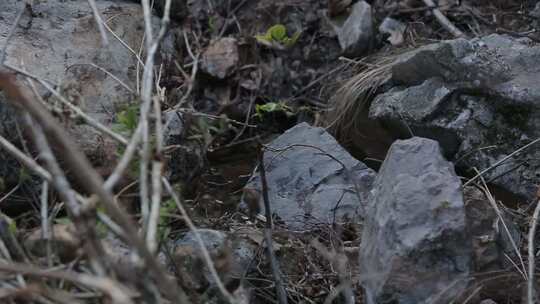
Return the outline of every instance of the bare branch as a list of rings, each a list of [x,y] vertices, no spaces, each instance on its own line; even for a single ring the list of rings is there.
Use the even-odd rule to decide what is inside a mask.
[[[26,10],[27,3],[23,3],[21,8],[10,30],[6,39],[5,44],[2,49],[0,56],[0,66],[2,66],[3,65],[7,55],[7,49],[9,45],[9,43],[14,34],[22,16]]]
[[[52,180],[52,177],[48,171],[42,167],[35,161],[21,151],[7,140],[7,139],[0,135],[0,146],[5,149],[8,153],[14,157],[26,167],[28,167],[42,178],[48,181]]]
[[[184,208],[179,196],[175,193],[170,184],[168,180],[164,177],[162,177],[162,181],[167,191],[171,196],[175,202],[177,207],[180,211],[185,222],[188,226],[190,230],[194,235],[197,243],[198,244],[203,256],[203,260],[204,260],[218,288],[225,298],[232,304],[237,302],[231,294],[227,290],[225,286],[221,280],[217,272],[213,262],[211,258],[210,254],[207,249],[202,238],[198,232],[196,227],[192,221]]]
[[[140,189],[141,211],[143,222],[143,227],[147,229],[149,212],[149,197],[148,170],[150,159],[149,124],[148,119],[152,98],[152,92],[154,71],[153,73],[155,55],[161,41],[165,36],[170,19],[169,17],[171,4],[171,0],[165,1],[164,14],[161,23],[161,28],[155,40],[153,40],[149,1],[147,0],[142,0],[143,11],[144,15],[147,51],[147,55],[144,67],[142,82],[141,98],[142,102],[139,125],[141,125],[142,139],[142,146],[140,168]]]
[[[10,101],[14,104],[21,107],[30,113],[35,120],[41,125],[47,137],[51,139],[62,153],[67,165],[73,172],[75,177],[78,181],[89,193],[96,194],[106,210],[121,227],[125,233],[125,241],[136,249],[145,262],[148,269],[152,274],[162,292],[170,299],[183,303],[189,303],[185,294],[182,289],[171,280],[146,246],[144,241],[140,238],[136,229],[132,222],[126,215],[124,211],[117,206],[111,193],[103,187],[103,180],[92,167],[87,159],[76,147],[76,146],[64,129],[40,103],[31,98],[29,94],[18,85],[14,75],[0,71],[0,88],[4,90]]]
[[[265,214],[266,218],[265,227],[265,239],[267,250],[268,257],[270,261],[273,276],[275,281],[277,297],[280,304],[288,304],[287,295],[279,266],[279,263],[273,252],[272,230],[273,228],[272,213],[270,208],[270,204],[268,194],[268,187],[266,177],[265,167],[264,162],[264,152],[261,145],[259,152],[259,171],[261,179],[263,200],[265,208]]]
[[[428,7],[432,8],[433,15],[434,15],[437,20],[441,25],[444,28],[449,32],[456,38],[465,37],[466,35],[460,30],[436,7],[435,3],[431,0],[423,0],[423,1]]]
[[[530,222],[530,226],[528,236],[528,270],[527,293],[527,303],[532,304],[536,303],[536,292],[534,288],[535,268],[535,247],[534,242],[536,234],[536,231],[538,220],[540,213],[540,199],[539,199],[536,206],[534,211],[533,216]]]
[[[39,269],[31,266],[15,263],[8,264],[0,260],[0,271],[9,272],[28,275],[36,277],[45,277],[69,281],[102,291],[110,297],[113,303],[124,304],[134,304],[127,292],[128,289],[117,282],[105,277],[98,277],[85,274],[66,271],[55,271]]]
[[[90,210],[92,206],[81,206],[77,201],[75,194],[70,185],[63,171],[57,161],[48,143],[44,133],[39,125],[35,125],[28,114],[24,113],[23,117],[33,138],[33,140],[40,152],[39,156],[45,163],[53,177],[52,182],[64,202],[68,212],[72,219],[74,224],[79,231],[88,241],[86,248],[94,269],[99,275],[104,275],[107,268],[107,264],[105,260],[105,252],[95,230],[95,226],[83,214]]]
[[[101,36],[102,42],[104,46],[108,46],[109,42],[108,39],[107,34],[104,27],[102,18],[100,13],[95,2],[95,0],[88,0],[89,6],[91,7],[97,25]]]
[[[128,141],[122,136],[114,132],[108,128],[98,121],[88,115],[78,107],[74,105],[66,99],[46,81],[39,77],[21,69],[11,65],[5,64],[7,68],[37,81],[50,92],[63,104],[69,108],[77,115],[83,119],[87,124],[93,127],[97,130],[101,132],[124,145],[128,145]]]

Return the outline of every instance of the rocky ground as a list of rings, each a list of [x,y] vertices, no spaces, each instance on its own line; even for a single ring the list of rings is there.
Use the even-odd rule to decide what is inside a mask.
[[[537,242],[535,232],[538,213],[540,99],[540,5],[532,1],[402,1],[308,0],[304,1],[188,0],[157,1],[146,11],[146,1],[38,1],[2,0],[0,8],[0,303],[535,303]]]

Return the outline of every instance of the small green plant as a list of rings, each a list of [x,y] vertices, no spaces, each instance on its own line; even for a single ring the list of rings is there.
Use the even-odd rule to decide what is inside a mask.
[[[158,234],[158,239],[162,241],[167,238],[171,231],[170,224],[171,220],[170,219],[170,215],[174,214],[177,209],[176,203],[172,198],[163,202],[160,207],[159,216],[159,222],[157,234]]]
[[[113,128],[116,132],[124,134],[129,136],[133,134],[138,126],[139,120],[139,105],[137,102],[132,104],[123,106],[118,110],[115,118],[115,122]],[[131,161],[128,172],[132,176],[137,176],[138,171],[140,163],[139,159],[136,155],[132,161]],[[126,147],[122,145],[118,145],[116,150],[116,154],[120,157],[124,154]],[[155,138],[151,137],[151,143],[155,142]]]
[[[212,144],[216,139],[230,131],[232,127],[226,115],[222,114],[219,118],[215,119],[210,119],[206,117],[197,117],[191,127],[190,131],[190,135],[188,136],[188,140],[194,140],[198,141],[203,145],[204,149],[209,149],[212,145]]]
[[[283,50],[292,47],[296,43],[300,36],[301,32],[296,32],[290,37],[288,36],[286,27],[281,24],[277,24],[270,27],[264,35],[254,35],[258,42],[271,48]]]
[[[135,104],[127,106],[124,110],[119,111],[116,116],[116,121],[115,128],[120,132],[126,132],[130,134],[134,132],[138,124],[139,116],[138,109],[138,105]]]
[[[260,104],[256,105],[255,112],[256,112],[254,116],[260,119],[264,116],[264,114],[270,113],[281,112],[288,116],[291,116],[295,114],[292,108],[288,106],[283,102],[269,102],[264,104],[258,105]]]

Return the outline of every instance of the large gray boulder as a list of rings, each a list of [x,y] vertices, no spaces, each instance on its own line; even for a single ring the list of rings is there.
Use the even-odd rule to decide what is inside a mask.
[[[313,127],[304,122],[288,130],[268,145],[271,150],[265,150],[264,158],[269,189],[269,198],[272,210],[287,226],[293,228],[306,229],[315,224],[330,224],[335,222],[339,223],[345,220],[358,220],[363,214],[362,210],[368,195],[375,173],[361,162],[355,159],[339,145],[335,139],[322,128]],[[261,190],[260,173],[255,173],[253,178],[246,187]],[[259,200],[260,209],[264,210],[262,199]]]
[[[0,5],[0,46],[4,46],[7,37],[20,10],[24,10],[22,17],[7,48],[6,63],[27,70],[50,83],[54,87],[67,99],[93,118],[108,127],[117,131],[118,113],[129,106],[138,106],[138,98],[118,82],[97,67],[105,69],[130,87],[135,91],[137,78],[137,58],[107,31],[109,45],[105,48],[90,6],[86,0],[65,1],[61,0],[33,1],[31,6],[24,6],[25,1],[15,0],[1,0]],[[117,157],[118,143],[75,118],[74,112],[62,104],[44,88],[37,84],[40,93],[75,140],[97,168],[105,175],[110,171]],[[123,1],[96,1],[98,8],[107,24],[123,42],[134,50],[139,50],[144,33],[142,10],[140,4]],[[19,165],[0,151],[0,192],[9,191],[20,182]],[[15,126],[16,113],[9,107],[0,92],[0,134],[14,141],[20,137]],[[160,20],[155,17],[153,22],[157,29]],[[172,39],[167,38],[164,43],[170,47]],[[25,191],[21,196],[29,195],[25,187],[20,188]],[[27,208],[28,203],[24,202],[22,207]]]
[[[370,118],[381,122],[395,138],[409,137],[412,130],[413,135],[436,139],[442,146],[446,156],[455,161],[457,167],[466,170],[474,167],[480,170],[486,169],[512,152],[540,136],[540,131],[537,127],[540,122],[540,66],[538,62],[540,47],[529,40],[495,35],[470,40],[456,39],[426,46],[401,55],[389,68],[391,79],[385,86],[386,91],[375,97],[370,108]],[[534,147],[520,153],[484,175],[485,180],[521,197],[529,199],[534,197],[540,178],[540,150]]]
[[[440,147],[436,141],[416,137],[408,140],[399,140],[393,144],[375,180],[367,208],[360,252],[360,273],[368,304],[383,303],[448,303],[463,292],[466,285],[466,278],[471,274],[471,240],[467,233],[465,211],[460,179],[455,174],[453,165],[442,156]]]
[[[7,49],[7,64],[26,69],[57,87],[62,95],[93,118],[111,129],[117,121],[117,113],[131,105],[137,105],[138,99],[118,82],[97,67],[105,69],[135,91],[136,87],[137,57],[107,31],[109,45],[105,48],[91,9],[86,0],[69,1],[52,0],[48,1],[35,1],[31,8],[24,13]],[[141,5],[125,1],[96,1],[97,7],[107,24],[123,42],[134,50],[139,49],[144,33],[144,26]],[[74,113],[38,85],[47,102],[62,113],[66,127],[91,159],[97,164],[104,163],[116,154],[116,143],[87,125],[73,119]],[[17,14],[24,6],[20,0],[4,0],[0,5],[0,45],[4,45],[7,34],[11,28]],[[154,17],[153,22],[156,29],[159,23],[158,19]]]

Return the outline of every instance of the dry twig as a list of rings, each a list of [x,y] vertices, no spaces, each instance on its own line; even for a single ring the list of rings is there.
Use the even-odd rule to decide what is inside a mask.
[[[90,211],[94,207],[87,205],[85,206],[78,203],[74,192],[63,171],[57,161],[43,131],[39,125],[35,125],[28,114],[25,112],[23,116],[26,124],[32,135],[33,140],[40,153],[40,157],[48,168],[52,175],[52,182],[66,206],[68,213],[73,220],[74,225],[87,242],[86,250],[89,256],[92,265],[97,274],[101,275],[105,275],[107,267],[106,255],[103,247],[97,235],[94,224],[90,217],[85,213]]]
[[[61,152],[64,157],[66,164],[73,171],[74,176],[85,189],[88,193],[96,194],[106,210],[113,218],[121,226],[125,233],[125,241],[136,249],[143,259],[157,282],[159,287],[168,298],[183,303],[189,303],[182,289],[173,282],[166,274],[162,267],[156,260],[143,241],[139,236],[132,222],[116,204],[111,193],[103,187],[103,182],[101,178],[93,168],[87,159],[76,147],[74,143],[66,132],[45,108],[42,104],[30,97],[27,91],[22,89],[17,83],[15,75],[0,71],[0,86],[14,105],[19,106],[29,112],[33,119],[42,126],[46,137],[56,144],[56,146]]]
[[[432,8],[433,15],[434,15],[437,20],[441,25],[444,28],[449,32],[456,38],[465,37],[466,35],[453,24],[436,6],[432,0],[423,0],[423,1],[427,6]]]
[[[9,45],[9,43],[14,34],[22,16],[26,10],[27,3],[23,3],[21,8],[10,30],[6,39],[6,41],[1,51],[0,58],[0,66],[2,66],[3,65],[7,55],[7,49]]]
[[[228,292],[225,286],[219,276],[210,255],[202,238],[198,232],[196,227],[191,220],[182,203],[179,196],[175,193],[170,184],[168,180],[164,177],[162,177],[162,181],[165,188],[169,193],[175,202],[177,207],[181,213],[184,221],[188,226],[191,232],[193,233],[201,251],[205,262],[219,290],[229,303],[233,304],[237,302],[233,296]]]
[[[528,236],[528,270],[527,293],[527,303],[532,304],[536,303],[536,293],[534,287],[535,261],[535,247],[534,242],[536,234],[536,231],[538,220],[540,213],[540,199],[539,199],[535,208],[530,224]]]
[[[28,275],[35,277],[42,277],[51,278],[69,281],[102,291],[110,297],[113,303],[122,304],[134,304],[127,292],[128,289],[117,282],[105,277],[98,277],[85,274],[65,271],[59,271],[43,270],[30,266],[21,264],[13,263],[8,264],[0,261],[0,271],[16,273]]]
[[[268,257],[270,261],[272,271],[276,286],[277,299],[280,304],[288,304],[287,296],[280,270],[279,263],[273,252],[272,229],[273,229],[272,216],[268,194],[268,187],[266,177],[264,161],[264,152],[262,144],[259,153],[259,171],[261,179],[263,200],[265,208],[265,214],[266,218],[265,227],[265,233],[264,233],[267,250]]]
[[[104,23],[97,7],[95,0],[88,0],[89,5],[91,8],[93,12],[93,14],[101,36],[102,42],[104,46],[108,46],[109,43],[108,39],[107,34],[104,27]]]

